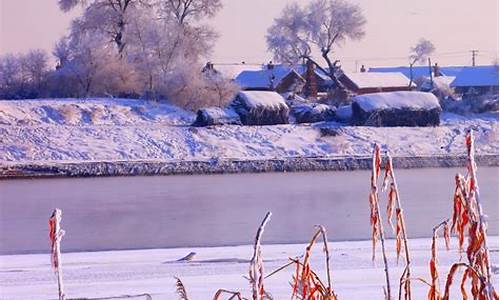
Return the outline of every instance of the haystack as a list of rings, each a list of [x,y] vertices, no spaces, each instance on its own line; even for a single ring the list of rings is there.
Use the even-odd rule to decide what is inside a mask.
[[[402,91],[400,92],[392,92],[367,94],[354,97],[352,105],[353,115],[353,121],[356,125],[373,126],[432,126],[438,126],[440,122],[440,114],[442,110],[438,100],[432,93],[416,92]]]
[[[335,115],[335,108],[329,106],[324,104],[314,103],[309,103],[305,104],[299,104],[292,106],[291,111],[297,123],[313,123],[325,121],[330,121],[334,119]]]
[[[220,108],[216,107],[208,107],[210,108],[205,108],[198,110],[197,114],[197,118],[193,124],[193,126],[199,126],[226,125],[242,125],[239,115],[233,110],[229,108],[225,109]]]
[[[264,125],[287,124],[288,122],[289,109],[283,97],[276,92],[264,91],[240,91],[233,101],[230,106],[240,116],[241,122],[245,125]]]

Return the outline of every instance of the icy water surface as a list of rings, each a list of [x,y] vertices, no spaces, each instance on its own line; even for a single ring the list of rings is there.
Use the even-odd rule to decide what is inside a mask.
[[[264,243],[291,243],[308,241],[316,224],[322,224],[327,227],[330,240],[351,240],[370,239],[368,212],[369,171],[350,171],[344,172],[275,173],[253,174],[150,177],[135,177],[8,180],[0,181],[0,254],[48,252],[48,218],[55,206],[63,210],[63,227],[66,231],[62,246],[64,251],[70,251],[231,245],[252,243],[256,229],[266,211],[271,210],[274,214],[264,233]],[[451,215],[454,175],[464,169],[441,168],[426,169],[396,170],[410,237],[430,237],[432,226]],[[489,234],[498,235],[498,167],[479,169],[482,202],[490,223]],[[382,196],[381,209],[385,211],[386,197]]]

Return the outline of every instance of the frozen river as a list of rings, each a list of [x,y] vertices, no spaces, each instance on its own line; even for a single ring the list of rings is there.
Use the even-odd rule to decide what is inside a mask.
[[[47,222],[53,208],[58,207],[63,210],[63,228],[67,231],[63,241],[63,252],[71,251],[154,248],[251,244],[258,224],[268,209],[274,213],[263,239],[267,243],[293,243],[309,241],[313,225],[322,224],[327,227],[331,241],[370,239],[368,212],[369,171],[342,172],[277,173],[186,176],[44,179],[0,181],[0,254],[48,252]],[[465,170],[452,168],[396,170],[410,238],[431,236],[431,229],[435,224],[451,215],[455,173]],[[489,214],[489,235],[498,235],[498,167],[479,168],[479,179],[484,210]],[[381,205],[385,207],[386,199],[384,195]]]

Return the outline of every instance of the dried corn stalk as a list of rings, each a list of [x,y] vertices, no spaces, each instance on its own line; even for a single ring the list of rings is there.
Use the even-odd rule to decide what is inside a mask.
[[[431,279],[430,288],[428,294],[428,300],[441,300],[443,299],[440,292],[439,285],[440,287],[439,280],[439,275],[437,269],[437,251],[436,242],[438,237],[437,232],[442,226],[443,230],[443,237],[444,237],[447,249],[449,249],[449,232],[448,219],[436,225],[433,229],[433,233],[431,251],[431,259],[429,265],[430,269]]]
[[[255,240],[254,247],[254,252],[252,258],[250,262],[249,279],[251,285],[252,291],[252,300],[264,300],[266,297],[266,293],[264,287],[264,276],[263,261],[261,247],[261,240],[264,229],[272,214],[271,212],[268,212],[264,218],[261,224],[258,229]]]
[[[498,299],[498,296],[491,282],[490,270],[489,253],[487,246],[487,226],[486,219],[483,213],[480,198],[479,187],[477,177],[477,168],[475,158],[473,131],[469,131],[466,135],[467,163],[467,173],[465,177],[458,174],[455,177],[455,190],[453,198],[452,230],[457,234],[459,242],[459,248],[461,252],[463,251],[466,232],[468,235],[468,245],[466,249],[468,264],[462,263],[453,264],[448,274],[444,295],[442,299],[448,300],[449,296],[449,289],[457,271],[461,266],[466,268],[462,276],[461,283],[461,291],[463,299],[467,299],[467,293],[465,288],[465,284],[469,278],[471,287],[470,291],[474,299],[487,300]]]
[[[235,299],[239,300],[243,300],[243,299],[240,293],[224,289],[219,289],[214,296],[213,300],[217,300],[221,299],[222,296],[226,294],[230,296],[229,297],[227,300],[231,300]]]
[[[329,264],[329,252],[326,231],[322,225],[317,225],[318,229],[313,236],[306,249],[303,262],[301,262],[297,259],[291,261],[296,265],[295,275],[293,276],[292,291],[292,299],[332,300],[336,300],[338,299],[331,286],[331,274]],[[310,260],[312,248],[316,241],[320,235],[322,236],[326,260],[326,268],[328,284],[325,286],[317,274],[311,269]]]
[[[387,299],[391,299],[391,293],[389,271],[385,248],[385,241],[383,227],[381,221],[379,203],[377,182],[380,174],[381,164],[381,159],[380,148],[378,144],[374,144],[372,159],[371,186],[369,197],[370,211],[370,220],[372,235],[372,260],[375,261],[375,249],[377,241],[380,239],[384,264],[384,269],[386,277],[386,289],[385,291]],[[388,176],[386,172],[386,178]]]
[[[58,284],[58,288],[59,300],[64,300],[65,298],[63,283],[62,268],[60,247],[60,243],[63,236],[65,232],[61,228],[60,223],[62,219],[62,212],[60,209],[56,208],[49,219],[49,237],[51,249],[51,265],[53,269],[57,276]]]

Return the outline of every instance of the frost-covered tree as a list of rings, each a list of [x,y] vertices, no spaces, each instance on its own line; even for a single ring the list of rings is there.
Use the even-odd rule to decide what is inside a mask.
[[[412,86],[411,85],[413,81],[413,66],[417,63],[423,63],[435,50],[435,48],[432,42],[426,39],[422,38],[421,38],[414,47],[411,48],[411,53],[409,57],[410,61],[410,81],[409,85]]]
[[[5,99],[9,99],[16,98],[15,95],[17,89],[21,81],[21,75],[19,71],[21,67],[20,61],[15,55],[11,54],[7,54],[0,57],[0,98]]]
[[[226,106],[234,97],[240,88],[233,82],[224,78],[218,74],[210,72],[201,72],[201,69],[193,68],[187,68],[179,65],[164,78],[165,82],[162,86],[166,88],[163,92],[171,103],[188,110],[195,111],[203,107],[209,107],[213,106],[222,107]]]
[[[25,54],[15,55],[10,54],[0,57],[0,97],[7,99],[34,98],[41,96],[45,93],[45,86],[49,70],[48,63],[48,55],[44,50],[34,49]]]
[[[321,55],[328,67],[328,70],[324,70],[338,87],[342,86],[337,79],[338,61],[332,58],[334,47],[342,45],[346,40],[358,40],[364,36],[364,26],[366,21],[359,6],[343,0],[313,0],[310,4],[302,8],[296,3],[289,4],[283,11],[280,17],[276,18],[273,25],[269,29],[266,37],[268,48],[273,54],[276,60],[288,63],[296,63],[304,58],[311,59],[317,67],[322,69],[320,65],[311,58],[312,48],[320,51]]]
[[[99,36],[95,34],[87,33],[72,37],[67,43],[62,41],[58,43],[56,49],[64,49],[64,51],[53,51],[56,53],[63,53],[64,59],[58,57],[59,60],[64,61],[55,73],[54,77],[56,81],[60,81],[65,84],[59,89],[54,92],[59,95],[67,93],[71,96],[83,97],[94,96],[120,96],[133,94],[137,93],[140,89],[136,72],[131,65],[117,56],[114,50],[106,41],[104,36]]]
[[[150,7],[150,0],[85,0],[59,0],[58,2],[60,9],[66,12],[71,10],[76,6],[80,5],[84,8],[84,12],[82,16],[74,21],[72,27],[75,34],[85,31],[98,31],[102,34],[107,35],[115,44],[119,53],[122,54],[125,49],[126,45],[124,37],[126,33],[126,28],[131,19],[129,17],[131,12],[139,7]]]
[[[129,61],[137,70],[142,76],[144,88],[149,97],[157,98],[161,98],[160,90],[166,90],[162,86],[167,82],[163,79],[170,74],[174,69],[181,68],[195,68],[203,56],[207,55],[212,48],[215,38],[211,31],[202,30],[198,32],[198,27],[193,27],[179,24],[176,22],[166,22],[153,17],[153,12],[150,11],[146,12],[142,12],[130,22],[127,40],[129,47],[127,51]]]
[[[220,0],[159,0],[158,3],[160,7],[160,15],[167,20],[173,20],[179,24],[183,24],[197,22],[205,18],[211,18],[222,8],[222,4]]]
[[[272,52],[275,60],[281,62],[293,65],[297,63],[301,58],[310,57],[312,51],[308,36],[305,31],[307,24],[306,12],[297,3],[293,3],[286,6],[283,11],[281,17],[275,19],[273,24],[269,29],[266,37],[269,50]]]
[[[31,86],[41,94],[42,86],[46,79],[48,71],[49,73],[48,60],[48,55],[45,50],[36,49],[34,50],[30,50],[27,54],[23,56],[22,61],[22,66],[25,71],[28,81],[33,85]]]

